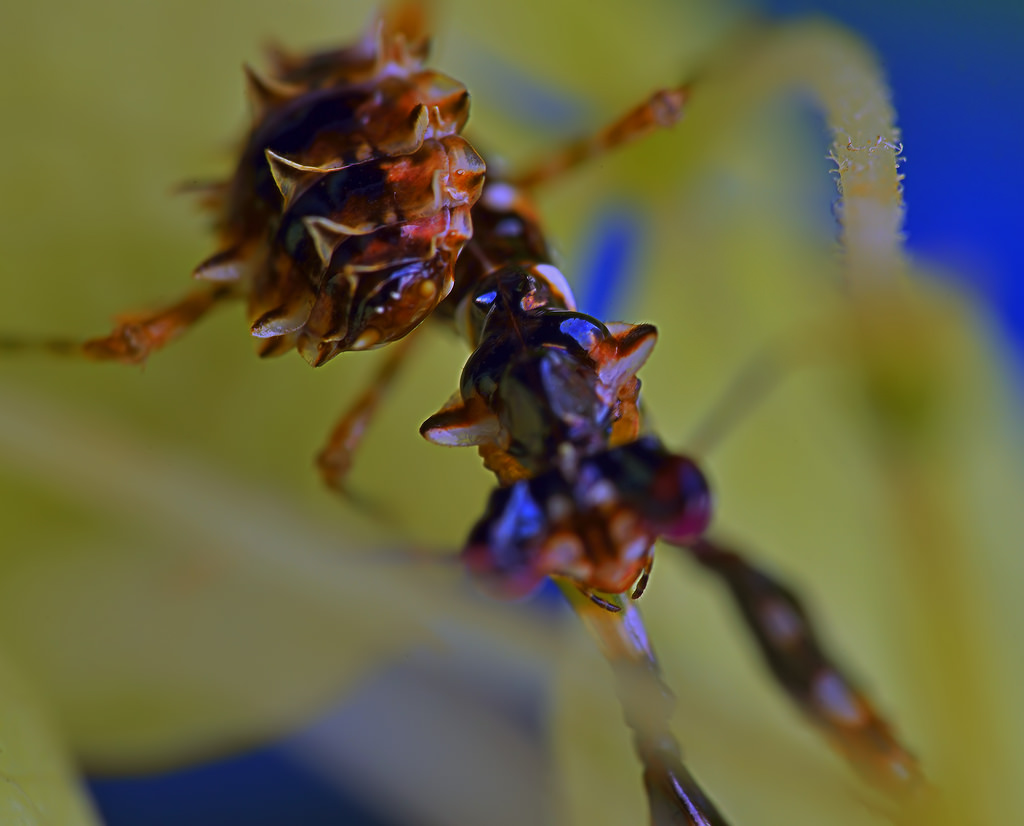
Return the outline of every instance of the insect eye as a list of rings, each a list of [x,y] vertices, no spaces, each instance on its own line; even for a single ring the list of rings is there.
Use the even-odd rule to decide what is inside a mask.
[[[485,513],[475,526],[462,553],[462,560],[468,569],[486,589],[503,599],[519,599],[527,596],[540,586],[547,574],[537,566],[536,554],[544,539],[547,523],[541,504],[535,497],[528,482],[520,482],[510,487],[498,489],[492,493]]]
[[[497,298],[497,293],[494,289],[477,295],[474,300],[475,305],[481,309],[485,310],[493,306]]]
[[[706,477],[697,465],[686,457],[673,455],[658,469],[652,482],[652,495],[653,505],[659,512],[653,522],[660,535],[671,543],[685,545],[698,539],[707,529],[712,513],[712,495]]]
[[[578,313],[566,313],[564,318],[559,321],[559,331],[585,351],[589,351],[594,347],[595,343],[607,337],[607,328],[594,318]]]

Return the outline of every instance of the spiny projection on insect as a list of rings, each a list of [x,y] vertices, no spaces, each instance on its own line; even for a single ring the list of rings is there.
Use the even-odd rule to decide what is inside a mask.
[[[455,395],[420,427],[425,438],[439,445],[475,446],[499,482],[463,551],[463,560],[485,586],[504,597],[526,596],[550,576],[558,583],[611,662],[641,762],[653,823],[725,824],[726,820],[685,767],[669,724],[672,703],[635,603],[650,577],[656,539],[684,549],[730,591],[776,682],[867,778],[887,788],[912,788],[922,781],[915,762],[871,704],[823,649],[803,605],[789,588],[706,534],[713,511],[709,483],[696,461],[672,451],[644,429],[637,374],[656,343],[655,326],[605,322],[578,311],[571,288],[553,262],[529,192],[595,155],[679,121],[690,87],[661,90],[596,135],[559,150],[517,177],[485,180],[485,162],[461,134],[470,110],[465,86],[425,66],[427,39],[422,11],[409,5],[383,16],[355,46],[303,56],[276,51],[269,75],[246,72],[255,118],[231,180],[203,189],[204,202],[216,213],[220,246],[194,273],[205,284],[166,309],[126,317],[110,335],[80,343],[45,341],[42,346],[95,359],[140,363],[225,300],[245,298],[262,356],[296,350],[315,367],[341,353],[397,343],[429,316],[457,326],[472,349]],[[403,341],[336,428],[318,461],[327,482],[341,489],[352,452],[406,351]]]

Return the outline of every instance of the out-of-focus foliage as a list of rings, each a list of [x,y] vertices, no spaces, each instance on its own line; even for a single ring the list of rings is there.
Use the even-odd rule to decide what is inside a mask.
[[[189,758],[286,732],[408,648],[440,649],[470,670],[529,671],[554,694],[549,725],[555,759],[545,782],[559,823],[635,822],[643,804],[637,770],[605,667],[582,632],[478,599],[451,566],[371,553],[458,547],[492,483],[471,451],[444,451],[421,442],[415,428],[453,391],[463,352],[444,331],[427,331],[423,348],[356,465],[356,488],[391,512],[386,528],[321,490],[309,462],[332,421],[380,354],[344,357],[315,372],[293,357],[262,363],[253,356],[240,311],[227,310],[140,370],[24,358],[0,363],[0,642],[77,755],[103,767],[133,769]],[[811,328],[823,344],[706,459],[719,496],[718,529],[757,553],[807,593],[829,637],[918,752],[946,810],[915,822],[1012,822],[1024,815],[1015,769],[1024,763],[1024,665],[1013,653],[1020,621],[1022,452],[982,323],[964,300],[909,272],[897,312],[852,310],[836,251],[825,136],[791,95],[740,102],[708,81],[680,127],[596,164],[544,193],[542,205],[571,279],[582,252],[575,243],[602,202],[632,205],[649,232],[623,317],[659,325],[660,345],[642,375],[651,421],[669,444],[680,447],[738,370],[771,343]],[[3,331],[96,335],[113,313],[177,295],[210,243],[188,200],[169,193],[182,179],[223,175],[245,116],[239,62],[259,63],[258,45],[269,35],[289,45],[351,40],[371,11],[321,3],[141,4],[103,0],[84,6],[17,6],[1,25],[4,181],[0,220]],[[620,10],[525,1],[512,5],[452,2],[438,9],[437,62],[474,93],[471,136],[490,157],[527,159],[565,135],[603,123],[656,87],[690,75],[742,34],[741,18],[716,4],[640,2]],[[887,816],[772,688],[712,584],[664,552],[642,604],[679,705],[675,727],[690,766],[736,823],[883,824]],[[487,772],[517,772],[539,758],[512,733],[494,727],[497,763],[482,761],[458,786],[486,789]],[[428,706],[447,742],[478,743],[456,704]],[[453,792],[439,783],[398,807],[454,815]],[[353,755],[365,777],[388,777],[388,756],[375,763]],[[0,729],[28,717],[5,692]],[[411,705],[419,686],[409,682],[395,695],[396,708]],[[61,798],[24,786],[32,798],[57,808]]]
[[[0,704],[4,723],[0,731],[0,822],[28,826],[49,826],[59,824],[70,826],[91,826],[97,822],[90,806],[81,796],[66,745],[55,732],[38,694],[17,672],[11,664],[5,660],[0,663]]]

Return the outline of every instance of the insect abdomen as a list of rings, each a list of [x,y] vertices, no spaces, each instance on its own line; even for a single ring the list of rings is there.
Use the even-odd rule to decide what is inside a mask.
[[[243,282],[248,294],[252,334],[264,340],[261,351],[265,356],[296,348],[314,366],[342,351],[375,347],[403,337],[422,321],[451,290],[455,260],[472,233],[470,211],[479,196],[485,168],[483,160],[459,133],[468,116],[468,95],[462,85],[447,76],[422,67],[425,45],[411,41],[412,35],[381,23],[358,47],[301,58],[277,56],[275,76],[267,79],[248,73],[255,120],[236,171],[219,201],[222,249],[196,268],[197,278]]]

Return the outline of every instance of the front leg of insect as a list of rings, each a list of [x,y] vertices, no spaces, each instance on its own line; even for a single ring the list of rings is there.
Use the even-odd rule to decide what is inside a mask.
[[[870,783],[897,794],[922,789],[924,780],[916,760],[896,738],[891,727],[823,646],[806,609],[793,591],[734,551],[706,538],[692,542],[673,542],[689,549],[695,560],[719,579],[729,590],[773,677],[794,703],[835,745]]]

